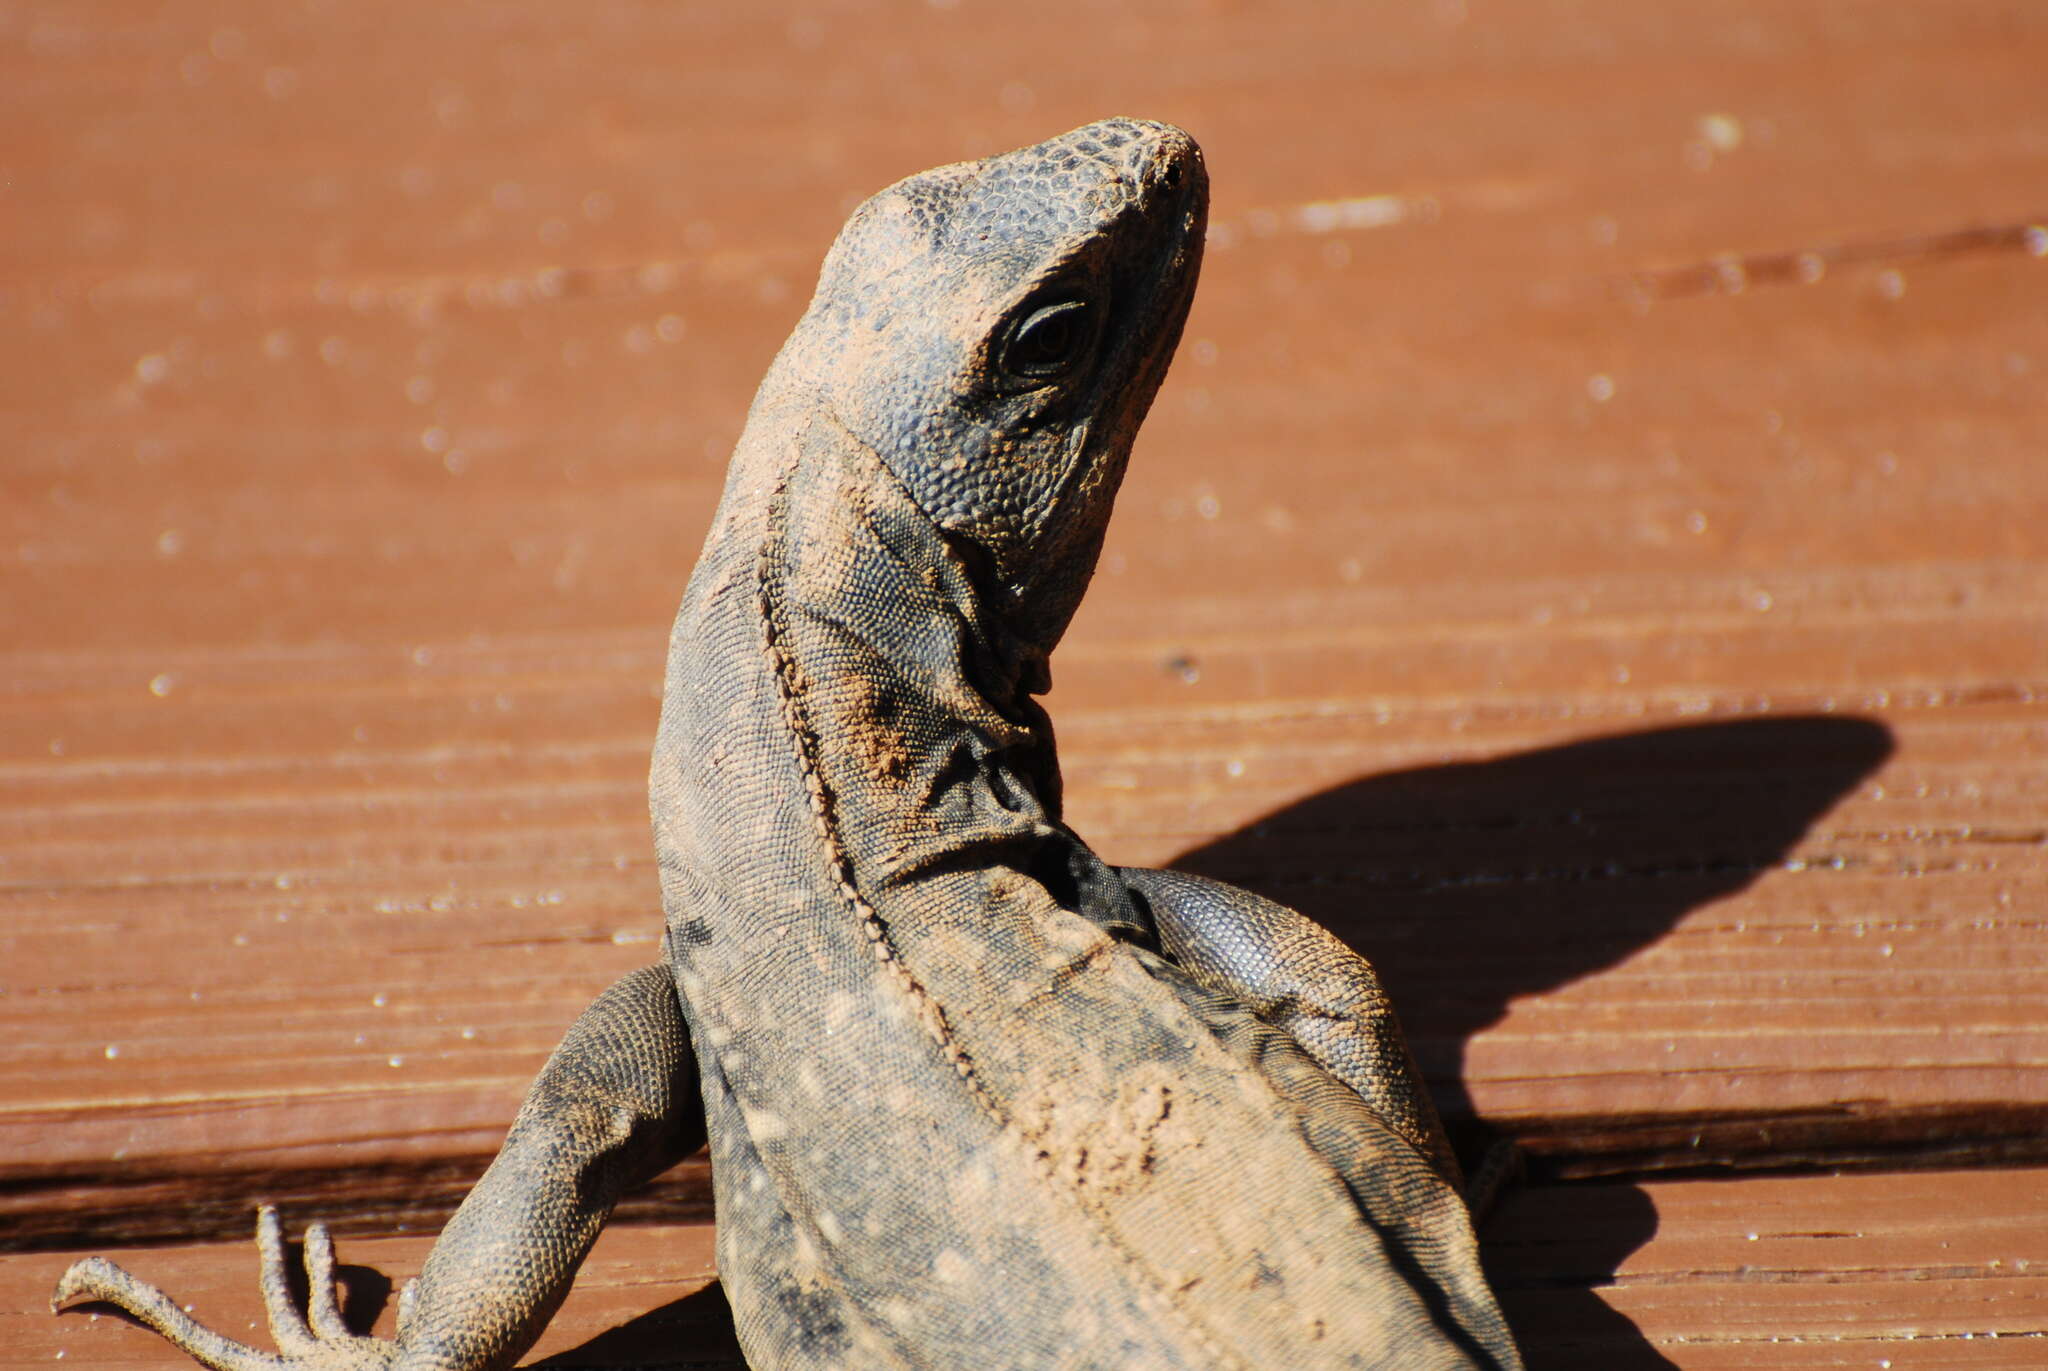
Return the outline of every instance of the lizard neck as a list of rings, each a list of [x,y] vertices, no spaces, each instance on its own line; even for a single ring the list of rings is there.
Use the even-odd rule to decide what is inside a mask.
[[[679,958],[711,955],[711,939],[740,948],[799,884],[829,890],[844,876],[878,906],[890,905],[901,882],[960,867],[1029,867],[1043,847],[1076,845],[1059,821],[1059,772],[1050,720],[1029,692],[1045,662],[986,601],[974,571],[871,451],[814,410],[756,414],[728,475],[725,496],[676,621],[649,791],[664,890]],[[789,844],[773,835],[808,832],[818,840]]]
[[[759,611],[789,726],[802,750],[807,782],[823,792],[833,834],[861,887],[878,890],[927,869],[989,858],[991,848],[1033,847],[1058,830],[1059,780],[1049,721],[1030,690],[1044,678],[1044,653],[1012,631],[967,557],[938,530],[874,453],[828,420],[818,420],[798,445],[802,453],[769,499],[758,565]]]

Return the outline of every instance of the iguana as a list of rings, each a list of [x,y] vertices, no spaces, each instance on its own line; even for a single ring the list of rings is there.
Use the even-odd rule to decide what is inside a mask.
[[[1517,1368],[1521,1362],[1481,1269],[1454,1161],[1371,968],[1296,912],[1190,874],[1110,867],[1066,826],[1045,693],[1050,655],[1088,584],[1134,435],[1167,369],[1194,290],[1206,225],[1207,173],[1193,140],[1162,124],[1110,119],[1020,151],[911,176],[861,205],[828,253],[815,296],[760,387],[674,628],[650,790],[666,924],[665,961],[626,976],[585,1011],[543,1069],[501,1149],[402,1297],[395,1343],[350,1335],[335,1306],[331,1242],[309,1230],[310,1324],[293,1309],[276,1213],[259,1217],[263,1288],[282,1359],[206,1331],[157,1290],[98,1257],[74,1265],[54,1298],[111,1300],[216,1369],[509,1367],[538,1336],[620,1193],[709,1140],[721,1278],[753,1368]]]

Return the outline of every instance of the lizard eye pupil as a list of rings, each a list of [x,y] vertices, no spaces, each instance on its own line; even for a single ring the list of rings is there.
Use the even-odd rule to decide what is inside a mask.
[[[1084,300],[1068,299],[1044,306],[1027,315],[1014,331],[1004,355],[1005,369],[1020,377],[1042,381],[1058,377],[1079,361],[1092,337],[1090,304]]]

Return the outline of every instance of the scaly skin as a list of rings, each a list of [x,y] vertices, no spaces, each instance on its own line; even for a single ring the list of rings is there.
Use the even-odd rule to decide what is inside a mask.
[[[509,1366],[538,1334],[619,1192],[709,1134],[722,1278],[752,1367],[1519,1367],[1519,1358],[1482,1277],[1454,1166],[1371,968],[1300,915],[1213,881],[1108,867],[1062,823],[1053,735],[1040,705],[1049,656],[1087,585],[1134,434],[1166,370],[1196,283],[1207,183],[1194,143],[1166,125],[1113,120],[988,161],[940,168],[888,189],[857,210],[826,261],[816,296],[761,387],[675,628],[650,790],[667,925],[668,966],[630,976],[585,1014],[541,1076],[501,1157],[456,1215],[403,1308],[396,1344],[350,1338],[318,1300],[310,1329],[276,1315],[282,1363],[161,1315],[156,1292],[104,1263],[81,1263],[58,1293],[115,1299],[213,1367]],[[273,1221],[266,1220],[266,1289],[283,1286]]]

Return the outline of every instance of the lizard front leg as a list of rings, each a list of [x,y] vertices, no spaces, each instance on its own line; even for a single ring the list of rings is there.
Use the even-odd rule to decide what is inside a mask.
[[[97,1256],[78,1262],[59,1280],[52,1307],[80,1297],[113,1302],[216,1371],[377,1371],[427,1367],[443,1371],[488,1371],[511,1366],[538,1338],[620,1195],[699,1147],[705,1134],[695,1063],[669,968],[661,963],[632,972],[608,989],[578,1018],[535,1080],[498,1155],[439,1236],[419,1277],[401,1295],[396,1341],[353,1336],[344,1326],[334,1294],[332,1245],[323,1226],[309,1228],[306,1244],[310,1319],[300,1316],[289,1295],[282,1228],[273,1209],[261,1210],[258,1231],[265,1305],[282,1357],[248,1347],[202,1327],[157,1288]]]
[[[1462,1185],[1459,1168],[1391,1006],[1372,965],[1329,932],[1297,911],[1232,885],[1175,871],[1116,867],[1127,888],[1150,910],[1162,951],[1202,986],[1228,994],[1295,1040],[1320,1066],[1356,1091],[1393,1131],[1415,1146],[1453,1187]]]

